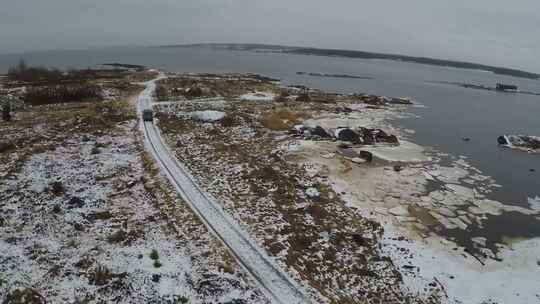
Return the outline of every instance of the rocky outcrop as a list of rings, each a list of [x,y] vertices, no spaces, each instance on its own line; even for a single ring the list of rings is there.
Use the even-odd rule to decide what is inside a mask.
[[[503,145],[512,148],[520,149],[529,151],[536,152],[540,150],[540,137],[535,136],[517,135],[503,135],[498,137],[497,141],[499,145]]]
[[[378,143],[384,143],[394,145],[399,145],[399,140],[395,135],[391,135],[380,129],[372,129],[361,127],[354,129],[346,127],[342,127],[335,129],[327,130],[320,126],[313,127],[309,127],[302,125],[296,125],[289,133],[293,135],[299,136],[309,140],[320,140],[331,139],[349,143],[355,145],[372,145]]]

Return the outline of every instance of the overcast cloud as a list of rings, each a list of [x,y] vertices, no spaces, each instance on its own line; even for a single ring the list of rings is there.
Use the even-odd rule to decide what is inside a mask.
[[[247,0],[58,0],[0,0],[0,53],[37,50],[86,48],[113,45],[147,45],[207,42],[250,42],[353,49],[463,60],[525,69],[540,72],[540,61],[536,58],[540,52],[540,0],[406,0],[380,0],[376,1],[358,0],[275,0],[269,1]]]

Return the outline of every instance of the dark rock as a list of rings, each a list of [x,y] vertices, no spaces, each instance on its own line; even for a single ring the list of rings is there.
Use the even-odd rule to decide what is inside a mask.
[[[6,152],[10,150],[14,150],[16,148],[15,144],[14,144],[10,142],[0,142],[0,153],[2,153]]]
[[[387,99],[387,103],[392,104],[410,105],[414,103],[408,98],[389,98],[391,99]]]
[[[248,301],[243,299],[233,299],[233,300],[223,303],[225,304],[248,304]]]
[[[107,241],[112,244],[116,244],[124,242],[128,237],[128,233],[122,229],[120,229],[118,230],[107,237]]]
[[[91,150],[90,154],[91,153],[93,155],[100,154],[101,152],[101,150],[96,146],[94,146]]]
[[[345,157],[346,158],[351,158],[349,159],[360,157],[360,154],[355,151],[354,149],[350,148],[339,148],[337,152],[341,155]]]
[[[303,135],[310,129],[302,125],[295,125],[293,129],[289,130],[289,134],[292,135]]]
[[[414,270],[418,267],[411,265],[403,265],[402,268],[410,270]]]
[[[102,211],[98,211],[85,215],[85,218],[90,221],[93,222],[97,220],[102,220],[102,221],[111,219],[112,217],[112,215],[110,211],[106,210],[100,210]]]
[[[357,234],[356,233],[352,235],[352,238],[355,243],[360,246],[365,246],[367,245],[367,241],[361,236],[363,235]]]
[[[311,130],[311,134],[315,136],[318,136],[322,138],[328,138],[332,137],[331,135],[326,132],[326,130],[320,126],[317,126]]]
[[[4,121],[7,122],[11,121],[11,106],[8,102],[8,104],[5,104],[2,108],[2,116]]]
[[[62,211],[60,205],[56,204],[55,204],[52,209],[52,212],[56,214],[60,213]]]
[[[470,141],[471,139],[468,137],[463,137],[462,140],[466,142]]]
[[[362,139],[364,144],[369,145],[376,143],[380,143],[399,144],[398,138],[394,135],[390,135],[380,129],[370,129],[362,127],[356,129]]]
[[[47,302],[44,297],[35,290],[30,288],[25,288],[21,289],[16,289],[9,292],[1,304],[46,304]]]
[[[365,104],[373,105],[377,105],[377,106],[386,104],[385,100],[378,96],[370,95],[366,96],[363,96],[362,99]]]
[[[535,170],[536,169],[532,168],[528,171],[533,172],[535,172]]]
[[[295,101],[304,102],[311,102],[311,98],[309,94],[309,93],[305,92],[307,93],[303,93],[298,96]]]
[[[77,197],[71,197],[68,203],[70,206],[70,208],[80,208],[84,206],[84,202],[81,198]]]
[[[83,225],[80,223],[76,222],[71,224],[76,231],[80,231],[81,232],[85,230]]]
[[[380,142],[393,144],[397,144],[399,143],[397,137],[394,135],[390,135],[385,132],[384,131],[379,129],[376,129],[371,131],[376,142]]]
[[[497,139],[498,144],[501,145],[507,145],[509,144],[505,137],[503,136],[499,136]]]
[[[352,129],[346,128],[342,128],[337,131],[337,139],[343,141],[350,142],[354,144],[359,144],[363,142],[358,133],[354,132]]]
[[[522,148],[534,150],[540,149],[540,137],[521,135],[506,135],[504,136],[500,136],[497,140],[499,144],[504,145],[513,145],[511,146]]]
[[[335,112],[338,113],[343,113],[348,114],[354,111],[351,108],[347,107],[339,107],[335,109]]]
[[[153,282],[158,283],[160,281],[161,277],[161,275],[157,274],[153,274],[152,276],[152,280]]]
[[[51,189],[51,191],[55,196],[59,196],[64,193],[65,190],[62,183],[59,181],[55,181],[50,185]]]
[[[184,95],[187,97],[199,97],[203,96],[204,92],[203,92],[202,88],[198,87],[197,85],[186,90]]]
[[[393,168],[394,171],[399,172],[403,170],[403,167],[400,165],[394,165]]]
[[[360,158],[364,159],[368,162],[372,162],[373,158],[373,156],[371,152],[365,151],[360,151]]]
[[[4,239],[5,242],[11,244],[16,244],[21,241],[21,238],[12,236],[10,237],[8,237]]]

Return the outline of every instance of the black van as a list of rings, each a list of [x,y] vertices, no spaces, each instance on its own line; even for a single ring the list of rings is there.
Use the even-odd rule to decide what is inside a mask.
[[[143,121],[153,121],[153,114],[152,110],[147,109],[142,111],[142,115]]]

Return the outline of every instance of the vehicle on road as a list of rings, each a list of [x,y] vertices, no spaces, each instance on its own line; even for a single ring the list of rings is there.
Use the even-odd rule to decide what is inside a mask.
[[[142,111],[142,115],[143,121],[153,121],[153,111],[148,109]]]

